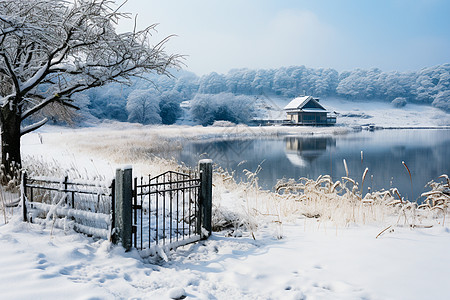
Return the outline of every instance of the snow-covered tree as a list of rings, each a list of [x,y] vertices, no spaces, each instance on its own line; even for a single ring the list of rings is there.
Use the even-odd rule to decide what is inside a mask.
[[[253,97],[240,95],[237,96],[231,93],[222,93],[218,94],[197,94],[191,104],[191,113],[195,121],[196,121],[203,125],[211,125],[217,120],[229,121],[235,123],[247,123],[252,119],[255,110]]]
[[[272,90],[274,71],[272,70],[268,70],[260,69],[256,71],[253,82],[251,84],[254,93],[259,94],[270,91]]]
[[[90,113],[95,117],[101,119],[108,119],[122,121],[127,121],[128,115],[126,111],[126,100],[128,96],[131,91],[131,88],[122,84],[117,84],[113,83],[103,87],[91,89],[85,92],[90,98],[90,103],[88,107]],[[77,107],[79,104],[77,101]]]
[[[435,107],[445,110],[445,111],[450,113],[450,90],[444,90],[446,91],[442,91],[437,94],[432,104]]]
[[[226,80],[224,75],[216,73],[217,72],[212,72],[211,74],[205,75],[200,78],[199,84],[199,88],[198,92],[204,94],[216,94],[221,93],[227,91]]]
[[[160,124],[161,122],[159,103],[160,99],[159,94],[155,89],[150,89],[146,90],[135,90],[130,93],[127,99],[126,109],[128,112],[128,121],[133,122],[137,122],[143,124]]]
[[[128,16],[115,8],[114,2],[106,0],[0,0],[0,63],[1,85],[6,86],[2,92],[0,102],[1,106],[0,119],[2,146],[2,163],[7,173],[12,174],[10,170],[16,165],[21,165],[20,146],[20,137],[44,125],[48,119],[44,118],[33,124],[22,127],[24,121],[51,104],[76,109],[76,103],[70,98],[73,94],[113,82],[127,82],[131,76],[153,71],[162,74],[167,73],[167,68],[178,64],[180,56],[166,54],[164,48],[167,38],[155,44],[149,42],[155,24],[140,31],[117,33],[114,27],[118,20]]]
[[[189,100],[193,98],[193,97],[197,92],[199,87],[198,82],[199,78],[193,73],[187,72],[185,71],[182,75],[177,77],[177,80],[173,90],[179,92],[182,97],[183,100]]]
[[[180,92],[174,91],[170,91],[164,93],[161,95],[159,105],[161,121],[162,123],[167,125],[174,124],[178,118],[182,115],[182,110],[180,106],[181,101],[183,101],[183,98]]]
[[[252,93],[252,83],[254,80],[256,72],[254,70],[244,69],[231,69],[226,76],[226,80],[227,90],[232,93],[237,94],[246,94],[248,95]]]
[[[286,68],[282,68],[278,69],[274,76],[273,81],[273,88],[276,94],[288,96],[288,97],[292,97],[296,96],[293,92],[293,88],[295,88],[295,80],[286,72]]]

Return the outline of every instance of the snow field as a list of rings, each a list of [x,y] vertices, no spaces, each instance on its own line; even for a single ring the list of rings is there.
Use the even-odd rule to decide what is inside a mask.
[[[0,225],[0,285],[8,299],[46,299],[53,298],[96,299],[168,299],[184,296],[188,299],[448,299],[450,288],[445,282],[450,268],[450,260],[445,258],[450,249],[450,230],[446,222],[444,227],[441,217],[425,219],[433,228],[409,228],[403,219],[394,228],[375,238],[388,224],[396,224],[398,217],[391,215],[394,210],[388,209],[378,212],[376,218],[369,218],[364,207],[351,205],[331,206],[333,197],[319,196],[312,188],[307,211],[304,203],[287,198],[275,198],[273,194],[260,191],[256,185],[234,182],[227,173],[216,173],[214,179],[214,216],[217,226],[223,228],[206,241],[182,247],[168,254],[167,261],[158,256],[142,259],[136,250],[128,253],[104,240],[97,240],[46,225],[21,223],[19,210],[8,216],[9,223]],[[43,133],[43,145],[32,134],[24,137],[24,152],[33,154],[45,167],[48,154],[62,167],[78,169],[80,174],[89,173],[93,177],[106,178],[118,166],[133,163],[134,172],[158,174],[177,165],[173,160],[158,159],[153,157],[149,160],[132,160],[130,156],[114,155],[106,142],[95,151],[86,144],[76,147],[79,142],[86,139],[88,131],[79,131]],[[90,138],[93,144],[107,134],[97,129],[98,135]],[[304,213],[326,216],[319,219],[305,217]],[[132,134],[122,133],[124,138]]]
[[[318,227],[316,220],[300,219],[284,227],[284,237],[280,240],[272,236],[272,225],[264,225],[255,234],[256,241],[246,232],[239,238],[227,237],[226,232],[216,233],[207,241],[180,248],[170,254],[169,262],[141,259],[136,251],[127,253],[103,240],[96,241],[81,235],[56,229],[50,235],[50,229],[34,224],[24,224],[17,218],[13,218],[8,225],[0,225],[0,241],[4,246],[0,247],[0,281],[5,299],[58,299],[62,298],[81,299],[169,299],[183,293],[189,299],[401,299],[447,299],[450,289],[445,283],[450,263],[444,256],[450,249],[450,230],[446,227],[412,230],[400,227],[379,239],[374,238],[380,228],[374,226],[354,227],[336,232],[332,230],[326,231]]]
[[[425,105],[415,104],[408,103],[405,107],[400,108],[396,108],[390,103],[379,101],[363,102],[365,101],[348,101],[337,98],[332,98],[328,99],[324,98],[320,103],[326,107],[330,111],[336,111],[341,115],[338,115],[337,124],[349,126],[358,126],[368,124],[389,128],[394,127],[406,128],[411,127],[428,127],[450,126],[450,119],[449,114],[437,108]]]

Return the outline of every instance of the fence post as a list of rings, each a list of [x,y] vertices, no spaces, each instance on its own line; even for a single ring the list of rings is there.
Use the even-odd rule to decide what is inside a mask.
[[[200,236],[204,239],[210,236],[212,232],[212,160],[208,159],[203,159],[199,161],[199,172],[201,172],[200,201],[199,201],[201,221]],[[207,231],[207,235],[203,233],[203,229]]]
[[[27,216],[26,197],[26,191],[27,179],[27,175],[26,171],[24,171],[22,172],[21,183],[21,200],[23,215],[23,221],[26,222],[27,222]]]
[[[113,242],[117,244],[117,243],[121,242],[123,247],[128,251],[132,246],[132,168],[129,166],[121,169],[116,169],[115,188],[115,215],[115,225],[113,237]]]

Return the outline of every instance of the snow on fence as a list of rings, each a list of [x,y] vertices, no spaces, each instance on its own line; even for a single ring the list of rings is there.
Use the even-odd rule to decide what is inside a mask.
[[[66,228],[72,228],[79,232],[98,237],[109,239],[111,235],[112,222],[114,213],[114,182],[110,183],[100,181],[92,183],[91,181],[73,180],[69,181],[67,176],[63,178],[37,177],[28,177],[25,171],[22,176],[21,191],[23,214],[24,221],[39,223],[53,222],[54,226]]]
[[[116,178],[111,183],[74,180],[69,181],[68,177],[61,178],[35,177],[29,178],[25,172],[22,174],[21,191],[21,198],[24,221],[39,223],[45,223],[52,222],[53,226],[65,228],[72,228],[76,231],[101,238],[110,239],[115,243],[121,243],[124,248],[129,250],[133,247],[142,250],[147,249],[150,253],[161,248],[168,250],[206,238],[211,234],[212,202],[212,160],[200,160],[198,171],[186,174],[169,171],[154,177],[149,177],[146,183],[142,177],[139,184],[137,178],[132,181],[132,171],[131,167],[116,170]]]

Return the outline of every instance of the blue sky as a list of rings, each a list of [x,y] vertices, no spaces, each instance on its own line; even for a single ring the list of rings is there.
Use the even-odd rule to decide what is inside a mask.
[[[287,0],[188,0],[129,0],[123,10],[138,15],[138,26],[142,27],[152,23],[160,23],[155,40],[170,34],[178,34],[169,43],[166,50],[188,55],[186,59],[187,69],[201,75],[214,71],[224,73],[233,68],[275,68],[292,65],[303,65],[316,68],[321,67],[334,68],[340,71],[358,68],[368,68],[377,67],[386,71],[397,70],[401,71],[414,70],[429,66],[450,62],[450,1],[446,0]],[[120,30],[128,30],[132,28],[130,22],[124,22],[120,24]]]

